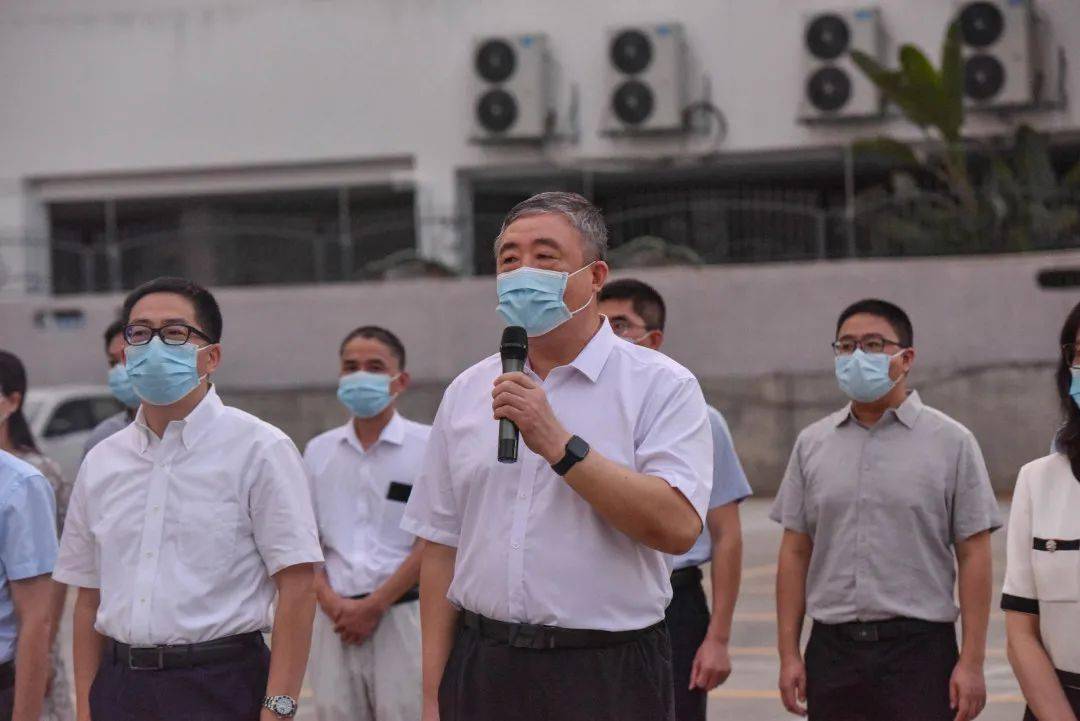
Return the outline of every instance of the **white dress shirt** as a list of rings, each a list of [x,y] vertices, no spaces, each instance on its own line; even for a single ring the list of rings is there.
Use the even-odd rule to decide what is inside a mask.
[[[408,495],[419,472],[431,427],[413,422],[395,413],[375,444],[365,451],[356,435],[352,420],[311,440],[303,455],[311,476],[313,503],[326,562],[325,569],[331,588],[342,597],[373,593],[398,569],[413,547],[415,537],[400,527]]]
[[[492,381],[501,374],[501,359],[494,355],[466,370],[448,387],[435,420],[423,468],[405,513],[404,528],[425,539],[457,548],[456,565],[448,599],[457,606],[497,620],[600,630],[643,629],[661,620],[670,597],[670,556],[649,548],[612,527],[538,456],[521,441],[517,464],[497,462],[498,423],[492,418]],[[659,477],[681,492],[704,520],[712,482],[712,438],[704,398],[692,373],[660,353],[617,339],[606,321],[572,363],[553,369],[542,383],[528,367],[525,372],[541,384],[558,420],[603,456],[643,474]]]
[[[223,405],[214,388],[184,420],[169,423],[161,440],[145,425],[141,409],[133,423],[95,446],[82,464],[70,504],[54,578],[61,583],[101,590],[96,629],[108,637],[129,644],[179,644],[200,642],[268,628],[275,585],[271,576],[287,566],[322,561],[305,469],[295,446],[280,430],[244,412]]]
[[[1067,457],[1059,452],[1026,464],[1021,470],[1015,486],[1007,534],[1007,564],[1001,604],[1003,609],[1038,615],[1042,641],[1055,667],[1063,672],[1080,673],[1080,645],[1077,641],[1080,626],[1080,483],[1074,475]]]

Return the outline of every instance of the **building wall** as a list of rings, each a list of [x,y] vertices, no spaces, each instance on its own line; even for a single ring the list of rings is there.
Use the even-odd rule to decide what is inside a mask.
[[[1051,377],[1061,322],[1078,299],[1075,292],[1041,290],[1034,279],[1041,269],[1080,266],[1080,250],[1060,253],[953,259],[855,261],[652,270],[634,274],[655,285],[667,299],[669,314],[665,350],[698,375],[709,399],[728,416],[739,450],[760,489],[775,488],[798,429],[844,403],[831,374],[835,318],[846,304],[874,295],[900,303],[912,316],[918,355],[912,381],[930,402],[975,430],[999,487],[1008,488],[1021,464],[1045,453],[1058,420]],[[496,350],[500,332],[492,278],[459,280],[219,290],[224,317],[224,364],[216,379],[224,395],[286,429],[300,443],[345,418],[333,395],[339,339],[357,325],[375,323],[397,331],[407,348],[415,389],[403,398],[404,409],[420,420],[431,420],[444,385],[463,369]],[[23,357],[34,385],[103,381],[104,368],[100,335],[122,300],[117,295],[0,301],[0,346]],[[52,310],[83,311],[82,327],[59,327],[45,319]]]
[[[598,134],[604,104],[605,28],[622,23],[682,21],[696,62],[695,86],[708,77],[712,98],[728,118],[729,131],[720,148],[721,156],[760,151],[832,146],[885,130],[912,131],[897,121],[824,127],[800,125],[795,119],[803,81],[800,65],[802,13],[837,5],[827,0],[684,0],[659,6],[650,0],[524,2],[520,0],[396,0],[387,3],[350,0],[95,0],[8,0],[0,10],[0,220],[7,293],[40,290],[25,285],[35,273],[47,275],[47,255],[12,243],[12,239],[45,237],[40,202],[53,180],[66,180],[67,197],[161,193],[179,176],[214,185],[223,171],[245,169],[250,185],[288,186],[290,182],[319,182],[318,172],[299,179],[278,172],[292,164],[351,161],[378,165],[382,159],[409,159],[387,163],[386,176],[417,187],[417,207],[423,252],[455,263],[468,255],[456,225],[432,220],[459,214],[465,200],[456,180],[463,169],[618,166],[633,171],[636,163],[653,157],[683,159],[714,150],[711,139],[627,140]],[[492,148],[468,143],[473,102],[469,88],[473,36],[546,31],[560,71],[560,110],[566,115],[572,85],[580,98],[579,140],[552,143],[543,148]],[[915,42],[935,55],[952,5],[944,0],[880,0],[890,43]],[[1042,0],[1039,5],[1073,69],[1080,65],[1080,15],[1080,5],[1072,0]],[[1031,113],[1024,117],[1049,132],[1080,129],[1080,112],[1074,104],[1068,110]],[[1017,118],[973,117],[970,133],[1000,132]],[[1080,96],[1080,73],[1067,78],[1071,96]],[[118,189],[117,176],[136,178]]]

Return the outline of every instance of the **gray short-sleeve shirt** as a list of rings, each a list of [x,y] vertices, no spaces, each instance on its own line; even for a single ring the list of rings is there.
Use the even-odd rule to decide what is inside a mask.
[[[955,622],[959,612],[954,601],[955,571],[954,544],[978,533],[1001,527],[1000,514],[978,443],[968,429],[941,412],[924,405],[914,391],[899,408],[887,412],[875,426],[868,428],[857,422],[848,407],[807,427],[798,437],[770,517],[788,529],[810,535],[814,545],[807,580],[807,615],[825,624],[907,617],[939,622]]]

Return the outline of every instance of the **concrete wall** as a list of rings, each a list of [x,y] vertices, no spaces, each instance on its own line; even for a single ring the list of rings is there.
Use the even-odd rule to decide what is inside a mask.
[[[61,180],[64,197],[119,198],[167,192],[182,175],[192,188],[215,187],[221,171],[248,170],[244,183],[261,187],[320,182],[318,172],[299,180],[277,171],[293,164],[379,163],[388,158],[408,158],[403,168],[392,162],[384,177],[416,186],[420,221],[456,216],[467,201],[456,181],[462,169],[621,167],[632,173],[636,161],[659,157],[679,159],[714,150],[711,139],[627,140],[598,134],[607,99],[605,29],[612,25],[660,21],[682,21],[696,62],[695,87],[707,75],[713,100],[726,115],[729,127],[720,155],[838,145],[878,132],[914,132],[896,120],[824,127],[798,124],[795,117],[802,92],[801,39],[803,12],[848,5],[830,0],[597,0],[593,1],[457,0],[235,0],[229,3],[174,0],[8,0],[0,6],[0,239],[44,235],[40,203]],[[495,148],[470,144],[472,37],[516,32],[547,32],[560,71],[560,111],[566,115],[572,85],[580,92],[579,140],[536,147]],[[935,55],[953,4],[945,0],[879,0],[893,58],[897,43],[915,42]],[[974,135],[1001,132],[1022,118],[1050,132],[1080,129],[1080,108],[1064,110],[971,118],[967,130]],[[1080,4],[1072,0],[1039,0],[1055,42],[1064,45],[1070,67],[1080,68]],[[21,284],[48,263],[48,255],[5,244],[6,292],[33,290]],[[468,251],[453,224],[421,222],[423,252],[454,262]],[[1070,96],[1080,96],[1080,72],[1067,78]],[[341,177],[327,169],[322,179]]]
[[[711,401],[728,416],[742,456],[760,490],[775,487],[797,430],[843,403],[831,374],[835,317],[847,303],[876,295],[903,305],[913,318],[918,356],[913,381],[929,401],[976,431],[1000,488],[1008,487],[1019,465],[1044,453],[1057,422],[1051,375],[1061,322],[1078,299],[1076,292],[1040,290],[1034,279],[1041,269],[1080,266],[1079,251],[973,258],[846,262],[663,269],[637,273],[665,294],[669,308],[666,351],[697,373]],[[380,283],[289,288],[222,289],[218,293],[225,319],[223,368],[216,379],[226,396],[287,429],[299,443],[344,418],[333,397],[339,341],[349,329],[368,322],[387,326],[402,336],[417,387],[403,399],[405,410],[420,420],[431,419],[443,386],[464,368],[496,350],[499,329],[492,278],[471,280]],[[120,303],[118,295],[0,301],[0,346],[22,356],[36,385],[103,380],[100,333]],[[35,318],[55,309],[83,310],[86,324],[79,328],[37,327]]]

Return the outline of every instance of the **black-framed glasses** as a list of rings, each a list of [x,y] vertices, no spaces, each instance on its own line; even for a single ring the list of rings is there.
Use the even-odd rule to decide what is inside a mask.
[[[846,336],[834,341],[831,345],[836,355],[849,355],[854,353],[856,349],[860,349],[865,353],[883,353],[888,346],[902,347],[900,343],[877,334],[869,334],[858,338]]]
[[[1067,365],[1074,368],[1080,368],[1080,344],[1074,343],[1070,343],[1061,345],[1062,355],[1064,360]]]
[[[612,329],[615,334],[621,338],[625,338],[629,337],[631,333],[638,329],[647,333],[651,331],[647,325],[635,323],[625,318],[615,318],[609,320]]]
[[[144,324],[130,324],[125,327],[124,332],[125,341],[130,345],[135,346],[145,345],[151,341],[155,335],[161,338],[162,342],[168,345],[178,346],[187,343],[193,333],[209,343],[215,342],[197,328],[186,324],[172,323],[156,329]]]

